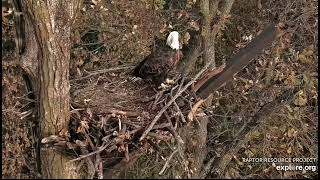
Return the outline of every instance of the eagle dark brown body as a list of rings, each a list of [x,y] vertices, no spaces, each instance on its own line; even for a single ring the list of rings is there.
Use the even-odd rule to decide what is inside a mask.
[[[169,73],[176,69],[176,67],[178,63],[182,57],[183,56],[181,51],[179,50],[174,50],[169,47],[165,47],[165,48],[158,49],[145,58],[134,70],[133,75],[139,77],[143,79],[149,79],[153,81],[156,85],[159,85],[168,77]]]

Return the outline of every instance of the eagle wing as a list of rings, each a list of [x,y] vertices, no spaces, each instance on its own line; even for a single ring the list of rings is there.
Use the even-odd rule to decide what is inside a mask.
[[[148,56],[136,67],[134,71],[134,75],[140,77],[144,79],[151,79],[157,83],[161,83],[166,77],[167,75],[171,70],[175,68],[176,62],[180,60],[176,58],[178,57],[176,55],[177,52],[171,49],[167,49],[163,50],[158,50]]]

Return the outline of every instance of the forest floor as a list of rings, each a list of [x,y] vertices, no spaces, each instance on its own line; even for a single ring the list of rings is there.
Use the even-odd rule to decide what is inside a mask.
[[[227,60],[244,47],[270,22],[276,21],[284,28],[284,32],[271,47],[267,49],[247,67],[235,76],[233,81],[214,93],[212,106],[207,109],[210,113],[209,117],[207,145],[208,153],[205,162],[211,164],[205,178],[318,178],[318,163],[292,163],[310,167],[305,170],[283,171],[275,169],[279,163],[254,163],[244,162],[248,158],[318,158],[318,71],[318,21],[317,16],[318,8],[317,1],[294,0],[282,1],[270,0],[266,1],[246,0],[237,0],[233,5],[230,18],[216,40],[216,59],[218,63],[223,59]],[[127,77],[134,66],[153,51],[155,40],[164,40],[169,32],[173,30],[179,31],[183,40],[183,46],[188,47],[189,31],[200,31],[200,17],[195,1],[188,0],[182,1],[147,0],[129,1],[125,0],[111,1],[92,1],[85,0],[72,31],[72,46],[70,70],[71,104],[79,109],[84,105],[87,110],[74,113],[75,117],[88,118],[94,117],[99,119],[106,109],[117,108],[127,111],[143,112],[144,116],[139,119],[139,125],[146,123],[143,118],[148,119],[151,112],[144,112],[151,106],[135,101],[140,98],[153,96],[154,92],[145,82],[131,82]],[[37,178],[34,146],[34,135],[31,129],[33,119],[28,116],[31,100],[27,98],[27,91],[19,70],[12,62],[15,60],[14,27],[12,16],[2,18],[2,161],[2,178]],[[134,163],[122,176],[126,178],[164,178],[169,177],[178,178],[174,168],[178,161],[173,159],[171,166],[161,176],[159,173],[164,165],[171,149],[170,145],[159,140],[160,150],[156,151],[151,148]],[[111,165],[119,158],[116,153],[115,156],[102,159]],[[192,71],[196,74],[203,65],[201,58]],[[112,131],[112,127],[105,131]]]

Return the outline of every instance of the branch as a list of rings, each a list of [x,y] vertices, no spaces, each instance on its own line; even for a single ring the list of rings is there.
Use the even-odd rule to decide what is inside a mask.
[[[218,9],[218,7],[220,0],[210,0],[209,4],[210,2],[210,15],[213,19],[216,14]]]
[[[200,10],[203,16],[204,20],[204,24],[207,25],[209,24],[209,26],[212,20],[212,17],[210,11],[209,4],[209,0],[201,0],[200,3]]]
[[[211,15],[209,7],[209,0],[201,0],[200,3],[200,10],[202,14],[203,18],[202,23],[202,29],[201,33],[204,45],[204,51],[203,58],[206,63],[212,61],[212,66],[215,67],[215,62],[213,57],[214,55],[214,50],[211,46],[213,45],[213,38],[211,34],[211,25],[213,17]]]
[[[176,152],[177,154],[178,150],[179,149],[176,150],[171,154],[163,167],[159,173],[159,175],[162,175],[169,164],[169,163],[173,157]]]
[[[96,154],[101,152],[107,148],[110,144],[111,143],[108,143],[106,144],[101,147],[97,148],[97,150],[92,152],[85,155],[81,155],[80,157],[70,160],[69,162],[73,162],[81,160],[88,157]]]
[[[225,67],[225,64],[224,64],[218,67],[213,69],[209,69],[208,73],[205,74],[204,77],[202,77],[199,81],[198,80],[195,84],[193,88],[193,91],[196,92],[197,92],[200,87],[211,78],[215,76],[223,71]]]
[[[213,17],[216,13],[218,7],[219,1],[217,0],[213,1],[215,0],[210,1],[210,7],[209,5],[209,1],[207,0],[202,0],[200,3],[200,10],[203,16],[202,28],[202,32],[201,32],[204,44],[204,55],[203,57],[205,62],[213,61],[212,64],[212,68],[216,67],[214,56],[215,51],[213,46],[215,38],[217,34],[220,30],[222,26],[223,26],[228,15],[234,2],[234,0],[226,0],[224,4],[220,18],[216,24],[214,25],[212,30],[211,31],[211,26],[213,18]]]

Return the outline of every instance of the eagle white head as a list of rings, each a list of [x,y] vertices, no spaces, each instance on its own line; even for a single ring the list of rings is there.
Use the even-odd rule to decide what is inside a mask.
[[[169,35],[167,39],[167,45],[169,45],[172,49],[177,50],[181,49],[180,48],[179,39],[179,33],[176,31],[172,31]]]

